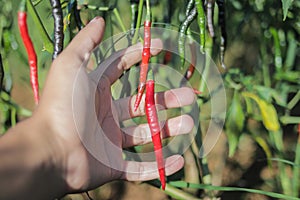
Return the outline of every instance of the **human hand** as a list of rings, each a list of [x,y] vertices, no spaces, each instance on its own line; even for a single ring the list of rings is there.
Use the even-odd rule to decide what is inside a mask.
[[[151,135],[147,124],[121,129],[118,123],[132,117],[144,115],[143,99],[138,110],[133,112],[134,97],[112,101],[111,86],[121,75],[124,71],[141,60],[142,44],[135,45],[117,53],[117,59],[109,58],[103,63],[109,68],[99,68],[88,74],[85,68],[91,52],[101,41],[105,26],[102,18],[95,18],[82,30],[78,34],[69,45],[54,61],[48,75],[40,102],[32,118],[35,123],[44,124],[46,135],[53,141],[49,147],[51,154],[51,160],[62,173],[63,180],[67,183],[68,193],[84,191],[94,188],[112,180],[123,179],[134,181],[143,181],[158,178],[156,162],[147,162],[125,161],[122,156],[122,148],[143,144],[151,142]],[[179,88],[171,91],[161,92],[156,95],[157,104],[163,105],[164,109],[190,105],[194,100],[194,92],[188,88]],[[167,120],[166,133],[163,137],[189,133],[194,125],[191,117],[185,115]],[[182,168],[184,162],[181,155],[174,155],[166,159],[165,163],[167,176]],[[162,44],[160,40],[152,40],[151,55],[159,54]]]

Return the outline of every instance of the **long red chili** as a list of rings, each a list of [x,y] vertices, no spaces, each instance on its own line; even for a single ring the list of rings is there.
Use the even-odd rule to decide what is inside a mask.
[[[165,190],[166,183],[165,174],[164,161],[162,149],[162,144],[160,134],[160,127],[157,115],[157,112],[155,104],[154,95],[154,90],[155,84],[153,79],[151,79],[146,81],[146,91],[145,106],[145,110],[149,127],[151,132],[152,140],[154,147],[155,154],[158,168],[161,184],[163,190]]]
[[[142,55],[142,60],[140,68],[140,73],[139,82],[138,91],[134,106],[134,110],[136,111],[141,101],[143,93],[145,89],[146,82],[148,69],[149,60],[151,56],[150,52],[151,38],[151,21],[146,19],[144,23],[144,43]]]
[[[22,39],[27,52],[29,65],[30,67],[30,81],[31,85],[34,95],[34,100],[37,105],[39,101],[39,88],[38,77],[37,60],[36,51],[35,53],[34,47],[28,32],[27,23],[26,3],[25,0],[21,0],[20,8],[18,12],[18,25],[21,36]]]

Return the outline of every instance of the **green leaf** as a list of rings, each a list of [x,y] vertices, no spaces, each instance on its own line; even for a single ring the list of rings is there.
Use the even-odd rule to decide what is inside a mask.
[[[275,90],[271,88],[260,85],[255,85],[254,88],[258,95],[264,100],[268,102],[270,102],[272,99],[273,98],[277,104],[284,107],[285,105],[286,107],[286,102],[285,95],[283,95]],[[282,93],[285,90],[281,90]]]
[[[283,22],[285,20],[288,12],[288,10],[292,4],[293,0],[281,0],[282,2],[283,16]]]
[[[43,38],[44,49],[50,53],[54,52],[53,51],[53,45],[52,41],[49,36],[38,14],[36,10],[31,1],[32,0],[27,0],[27,7],[28,11],[32,18],[35,24],[36,28],[39,32],[41,36],[42,40]]]
[[[242,132],[244,125],[245,117],[242,105],[241,104],[240,96],[237,89],[234,92],[233,99],[229,108],[227,116],[226,125],[225,123],[227,138],[228,136],[229,152],[229,156],[232,156],[234,153],[238,144],[239,138]]]
[[[257,92],[258,95],[263,99],[267,101],[271,101],[272,97],[273,89],[271,88],[260,85],[255,85],[254,87]]]

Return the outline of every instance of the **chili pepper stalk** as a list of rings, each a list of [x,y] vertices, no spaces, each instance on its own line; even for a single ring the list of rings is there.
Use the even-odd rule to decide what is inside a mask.
[[[160,127],[158,119],[154,96],[155,83],[154,81],[152,69],[150,69],[148,75],[148,79],[146,83],[146,91],[145,106],[145,110],[149,127],[151,132],[152,140],[154,147],[158,170],[161,183],[162,190],[165,190],[166,183],[165,172],[164,162],[160,132]]]
[[[146,18],[144,22],[144,42],[142,56],[142,60],[140,68],[140,72],[139,81],[138,91],[134,106],[134,110],[136,111],[141,101],[146,85],[147,75],[149,62],[151,55],[150,51],[151,41],[151,16],[150,5],[149,0],[147,0],[147,7]]]
[[[34,100],[37,105],[39,101],[39,88],[38,77],[37,58],[36,53],[31,39],[28,32],[27,21],[26,5],[26,1],[22,0],[20,4],[20,7],[18,13],[18,25],[22,40],[24,44],[25,48],[27,52],[29,65],[30,69],[30,81],[31,85],[34,95]]]

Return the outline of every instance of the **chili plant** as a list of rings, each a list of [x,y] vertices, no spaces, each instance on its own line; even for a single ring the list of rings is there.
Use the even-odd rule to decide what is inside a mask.
[[[299,35],[300,5],[299,1],[284,0],[275,2],[267,1],[226,1],[222,0],[148,1],[144,10],[144,0],[116,1],[69,0],[63,1],[26,0],[28,15],[28,29],[32,36],[39,64],[40,86],[42,88],[48,65],[70,41],[93,17],[100,14],[106,21],[106,29],[104,39],[109,38],[105,45],[95,50],[92,57],[96,66],[119,48],[118,41],[124,39],[129,46],[141,41],[144,45],[140,72],[140,76],[136,73],[137,67],[133,67],[130,71],[124,73],[122,85],[131,84],[129,89],[139,86],[136,108],[146,87],[154,84],[151,80],[146,81],[150,56],[150,27],[161,27],[178,31],[178,38],[163,34],[159,36],[163,41],[175,41],[179,54],[167,51],[155,57],[151,62],[162,63],[176,69],[182,76],[176,84],[172,83],[172,77],[168,74],[163,74],[163,67],[154,69],[153,74],[162,76],[172,87],[190,86],[201,92],[197,97],[197,106],[201,110],[199,120],[194,122],[199,127],[196,131],[195,140],[183,155],[188,161],[183,170],[167,178],[164,194],[175,199],[227,198],[231,199],[235,197],[241,199],[250,193],[284,199],[297,199],[299,195],[299,134],[296,130],[300,122],[299,111],[300,88],[299,77]],[[32,115],[30,110],[24,108],[34,108],[29,104],[22,103],[28,92],[24,92],[23,96],[16,92],[20,86],[20,80],[26,80],[28,76],[19,75],[15,72],[26,68],[28,61],[24,51],[21,47],[22,41],[13,24],[13,20],[17,22],[16,9],[21,2],[1,0],[0,23],[1,53],[4,78],[0,95],[1,133],[3,133],[21,118]],[[206,81],[209,76],[211,63],[207,57],[213,58],[222,73],[227,95],[228,103],[224,131],[217,147],[224,149],[215,160],[214,154],[210,157],[198,158],[206,130],[206,122],[219,117],[208,114],[207,108],[215,91],[207,91]],[[248,138],[255,144],[255,152],[262,152],[262,158],[255,154],[253,159],[249,157],[246,162],[238,157],[242,152],[248,149],[243,139]],[[252,183],[247,174],[257,162],[263,167],[255,172],[258,178]],[[125,92],[122,87],[121,95],[113,95],[117,98],[132,95],[135,91]],[[134,119],[137,124],[147,122],[146,116]],[[131,151],[143,152],[148,145],[137,147]],[[179,111],[175,109],[167,113],[171,116],[176,116]],[[124,31],[122,38],[110,37]],[[149,181],[149,185],[159,187],[156,181]],[[267,177],[259,175],[266,171],[271,175]],[[163,186],[165,178],[162,172],[160,178]],[[157,90],[166,90],[156,83]],[[202,71],[197,71],[195,67],[202,65]],[[218,146],[225,143],[222,139],[226,138],[227,146]],[[195,49],[195,42],[199,43],[200,49]],[[160,157],[158,167],[163,170]],[[144,26],[144,35],[139,29]],[[186,62],[186,57],[190,57],[190,63]],[[170,141],[163,140],[162,145]],[[245,167],[243,162],[251,165]],[[200,61],[204,54],[205,60]],[[146,89],[146,94],[152,90]],[[157,111],[158,119],[161,114]],[[150,19],[150,5],[152,14]],[[114,94],[120,92],[112,90]],[[14,66],[19,66],[17,71]],[[100,193],[95,192],[94,196]]]

